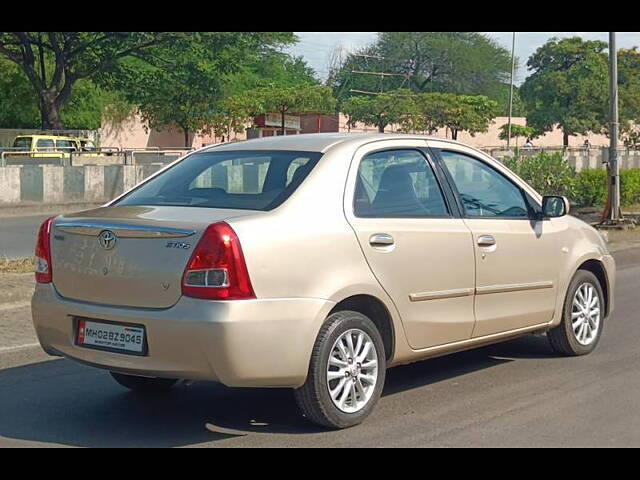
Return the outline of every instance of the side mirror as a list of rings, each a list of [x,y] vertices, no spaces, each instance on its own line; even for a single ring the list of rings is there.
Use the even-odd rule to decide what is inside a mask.
[[[561,217],[568,214],[570,209],[569,201],[566,197],[562,196],[544,196],[542,203],[542,215],[546,218],[552,218]]]

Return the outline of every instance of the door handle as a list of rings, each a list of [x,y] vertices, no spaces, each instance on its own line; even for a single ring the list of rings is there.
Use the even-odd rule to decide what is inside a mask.
[[[477,245],[481,247],[487,247],[491,246],[496,245],[496,241],[494,237],[491,235],[483,235],[477,238]]]
[[[369,243],[373,246],[386,246],[394,244],[394,238],[389,234],[381,233],[379,234],[373,234],[369,239]]]

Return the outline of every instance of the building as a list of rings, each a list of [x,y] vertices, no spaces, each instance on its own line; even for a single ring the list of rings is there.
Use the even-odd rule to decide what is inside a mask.
[[[157,130],[148,128],[139,115],[120,125],[116,126],[105,123],[99,131],[99,141],[101,146],[127,148],[167,148],[184,147],[184,136],[178,129]],[[344,114],[328,115],[315,113],[285,114],[285,135],[307,133],[332,132],[377,132],[377,128],[359,123],[351,127],[347,124],[347,118]],[[230,141],[240,141],[249,138],[257,138],[277,135],[281,134],[281,117],[278,112],[255,117],[253,123],[245,132],[232,134]],[[459,132],[458,141],[480,148],[498,148],[506,146],[506,141],[499,138],[500,127],[508,122],[508,117],[497,117],[491,124],[487,132],[473,136],[466,132]],[[602,134],[569,136],[569,146],[581,147],[587,138],[593,147],[609,145],[609,138]],[[557,128],[533,140],[534,147],[557,147],[562,145],[562,131]],[[224,140],[214,135],[198,134],[190,134],[188,147],[196,148],[220,142]],[[446,129],[441,129],[433,134],[447,139],[452,136]],[[512,123],[526,126],[526,117],[512,117]],[[390,134],[399,131],[399,125],[390,125],[384,130]],[[525,139],[512,139],[512,146],[524,144]]]

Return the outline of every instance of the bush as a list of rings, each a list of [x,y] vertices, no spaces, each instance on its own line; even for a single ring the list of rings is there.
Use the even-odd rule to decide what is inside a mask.
[[[621,170],[620,174],[621,178],[620,180],[621,186],[621,206],[628,206],[640,203],[640,168],[634,168],[630,169]]]
[[[603,169],[588,169],[577,172],[568,163],[559,152],[550,155],[543,152],[538,155],[507,157],[502,162],[542,195],[565,195],[579,207],[603,206],[607,198],[607,171]],[[621,206],[626,207],[632,205],[640,204],[640,168],[621,170]]]
[[[536,155],[508,157],[504,159],[504,164],[524,180],[542,195],[564,195],[570,198],[574,197],[574,187],[576,172],[574,168],[565,160],[560,152],[549,154],[542,152]]]
[[[604,205],[607,197],[607,171],[603,169],[587,169],[577,173],[574,183],[574,195],[572,199],[579,207]]]

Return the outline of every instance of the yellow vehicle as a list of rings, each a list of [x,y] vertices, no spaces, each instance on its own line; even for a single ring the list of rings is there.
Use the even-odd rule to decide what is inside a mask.
[[[32,134],[34,135],[19,135],[14,139],[13,148],[23,151],[33,152],[28,156],[37,157],[69,158],[72,152],[89,151],[96,148],[92,140],[85,138],[80,138],[64,136]]]
[[[80,143],[80,147],[81,151],[86,152],[90,152],[95,151],[97,150],[97,146],[96,146],[94,141],[88,138],[77,138],[78,142]]]

